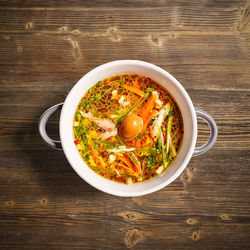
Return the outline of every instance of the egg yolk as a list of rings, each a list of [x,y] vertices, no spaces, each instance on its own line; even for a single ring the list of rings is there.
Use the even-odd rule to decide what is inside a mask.
[[[142,118],[134,114],[130,114],[132,115],[129,115],[121,122],[119,130],[120,135],[125,139],[131,140],[132,139],[136,137],[141,131],[143,125],[143,121]]]

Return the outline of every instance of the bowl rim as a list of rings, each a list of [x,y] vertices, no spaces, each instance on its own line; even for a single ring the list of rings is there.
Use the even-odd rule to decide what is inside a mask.
[[[175,180],[183,171],[186,167],[191,158],[194,151],[195,146],[197,137],[197,121],[195,109],[191,100],[188,94],[182,85],[169,73],[165,70],[153,64],[144,61],[136,60],[116,60],[101,65],[94,68],[83,76],[71,89],[66,98],[61,112],[59,125],[59,129],[62,146],[65,155],[71,166],[79,176],[89,184],[99,190],[113,195],[125,197],[131,197],[145,195],[157,191],[166,186]],[[72,97],[72,95],[82,82],[85,79],[92,74],[108,67],[117,66],[124,66],[129,64],[133,64],[138,66],[147,67],[158,72],[163,75],[173,83],[180,90],[184,97],[189,107],[191,113],[192,127],[192,140],[186,154],[185,158],[182,163],[174,173],[168,179],[161,183],[145,190],[137,192],[122,192],[118,191],[100,187],[100,185],[96,182],[87,178],[79,169],[75,164],[70,154],[70,151],[67,144],[67,140],[65,139],[64,132],[65,127],[64,124],[65,119],[67,119],[67,110],[68,102]],[[100,178],[107,180],[106,178],[100,176]],[[96,174],[95,172],[88,168],[88,169]],[[113,181],[108,180],[108,181],[113,183]],[[136,183],[135,185],[141,185]],[[159,82],[160,85],[164,86]],[[82,160],[86,165],[86,163]],[[89,89],[90,87],[86,88]]]

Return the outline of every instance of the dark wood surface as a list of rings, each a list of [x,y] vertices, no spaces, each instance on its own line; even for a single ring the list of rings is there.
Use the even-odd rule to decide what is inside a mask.
[[[148,1],[144,0],[132,1],[72,1],[23,1],[13,0],[0,2],[0,248],[5,249],[122,249],[126,248],[145,249],[250,249],[250,63],[250,1],[200,1]],[[95,66],[117,59],[137,59],[147,61],[158,65],[172,74],[182,83],[191,97],[195,106],[206,111],[214,117],[218,125],[219,133],[218,139],[213,149],[201,156],[192,159],[180,178],[158,192],[145,196],[133,198],[114,197],[96,190],[80,179],[70,166],[62,152],[50,148],[42,142],[37,131],[37,122],[42,112],[49,107],[64,100],[68,92],[81,77]],[[54,138],[58,137],[58,114],[49,122],[49,133]],[[199,123],[199,145],[207,139],[208,129],[204,123]]]

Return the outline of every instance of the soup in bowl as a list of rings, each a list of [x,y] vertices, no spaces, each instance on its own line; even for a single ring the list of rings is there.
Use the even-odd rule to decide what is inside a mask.
[[[121,60],[104,64],[92,70],[80,79],[78,83],[72,88],[64,103],[58,104],[45,111],[39,121],[39,131],[42,137],[49,146],[63,150],[70,164],[80,177],[96,188],[107,193],[120,196],[138,196],[154,192],[166,186],[178,177],[186,167],[191,157],[204,153],[215,144],[217,133],[217,128],[213,119],[204,111],[195,109],[189,96],[180,83],[166,71],[150,63],[134,60]],[[61,110],[59,128],[61,141],[55,141],[48,137],[45,129],[48,118],[57,110]],[[201,147],[195,148],[197,136],[197,117],[204,119],[210,127],[210,137],[207,143]]]
[[[180,111],[176,103],[167,90],[149,77],[129,73],[112,76],[102,80],[97,83],[87,91],[79,103],[75,113],[73,124],[73,129],[75,138],[74,142],[81,156],[90,169],[108,179],[122,183],[131,184],[148,180],[164,172],[170,165],[176,157],[180,147],[183,135],[183,123]]]

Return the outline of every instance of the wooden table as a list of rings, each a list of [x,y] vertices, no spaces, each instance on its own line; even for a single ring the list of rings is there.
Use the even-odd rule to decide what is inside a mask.
[[[132,1],[99,1],[95,4],[92,0],[35,1],[1,1],[0,6],[0,245],[1,249],[122,249],[126,248],[145,249],[250,249],[250,97],[250,2],[233,0],[229,1],[148,1],[144,0]],[[116,59],[139,59],[158,65],[172,74],[182,83],[191,97],[195,106],[205,110],[214,117],[218,125],[219,133],[216,145],[206,154],[192,159],[181,176],[168,186],[153,194],[134,198],[124,198],[112,196],[98,191],[80,179],[70,166],[62,152],[49,148],[41,139],[37,131],[37,122],[42,112],[49,107],[63,101],[71,88],[83,75],[96,66]],[[49,123],[49,134],[54,138],[58,137],[58,114]],[[208,137],[208,127],[203,123],[199,123],[199,144],[204,143]]]

